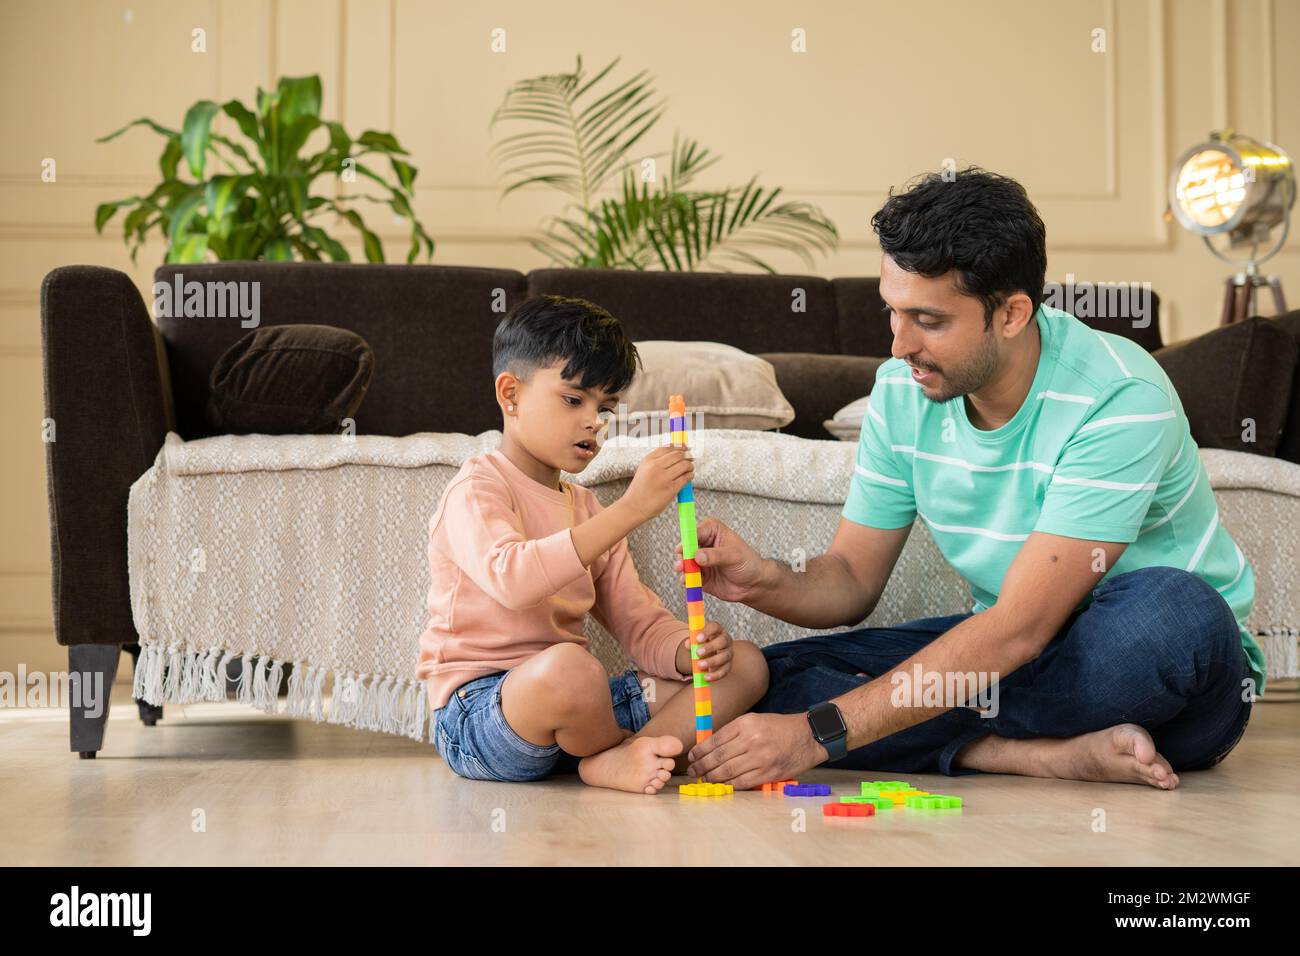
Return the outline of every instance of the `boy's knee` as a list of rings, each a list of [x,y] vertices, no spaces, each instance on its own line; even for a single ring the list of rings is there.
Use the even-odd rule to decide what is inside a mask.
[[[603,666],[592,654],[579,645],[567,642],[554,645],[541,652],[528,662],[530,691],[543,695],[558,708],[578,708],[600,702],[609,703],[609,688],[608,677]]]
[[[761,648],[749,641],[738,640],[733,643],[733,672],[738,676],[760,696],[766,692],[769,681],[769,673],[767,659]]]

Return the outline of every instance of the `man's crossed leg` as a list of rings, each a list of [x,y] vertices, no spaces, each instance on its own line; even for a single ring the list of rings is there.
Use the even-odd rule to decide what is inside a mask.
[[[1071,615],[1042,653],[993,685],[994,704],[987,717],[964,705],[857,749],[826,765],[833,768],[958,775],[980,771],[1148,784],[1168,790],[1178,786],[1178,772],[1211,767],[1239,742],[1249,717],[1253,690],[1235,616],[1220,594],[1197,576],[1174,568],[1150,567],[1104,579],[1093,591],[1090,606]],[[769,690],[755,711],[794,714],[890,672],[969,614],[918,620],[890,628],[870,628],[806,638],[763,648],[770,668]]]

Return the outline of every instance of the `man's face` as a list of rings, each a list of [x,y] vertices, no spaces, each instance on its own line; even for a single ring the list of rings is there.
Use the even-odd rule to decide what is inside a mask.
[[[565,362],[559,362],[550,366],[536,369],[527,381],[520,381],[516,395],[515,437],[538,461],[573,474],[579,473],[594,459],[604,438],[604,430],[618,405],[619,393],[608,393],[599,387],[584,391],[575,380],[564,380],[561,375]]]
[[[955,271],[933,279],[903,270],[887,255],[883,255],[881,265],[880,294],[888,306],[893,339],[891,354],[912,366],[912,376],[930,401],[940,403],[981,390],[992,380],[999,368],[1000,354],[996,332],[998,328],[997,312],[991,327],[986,331],[984,309],[979,299],[958,292]]]

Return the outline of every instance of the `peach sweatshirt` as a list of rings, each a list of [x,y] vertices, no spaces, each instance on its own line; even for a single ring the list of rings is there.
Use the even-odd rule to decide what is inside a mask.
[[[430,522],[428,552],[432,581],[428,597],[429,625],[421,637],[416,679],[426,679],[430,708],[442,708],[456,689],[473,678],[515,667],[551,645],[567,641],[585,646],[584,617],[589,612],[616,638],[637,667],[658,678],[690,680],[675,669],[676,649],[688,636],[687,624],[671,615],[654,592],[641,583],[623,539],[584,568],[572,542],[570,529],[603,510],[591,490],[563,481],[563,491],[550,488],[525,475],[499,449],[467,460],[448,486]]]

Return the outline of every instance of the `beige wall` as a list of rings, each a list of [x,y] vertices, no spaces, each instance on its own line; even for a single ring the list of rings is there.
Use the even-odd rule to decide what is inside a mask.
[[[5,450],[0,518],[0,670],[54,668],[66,658],[50,638],[49,567],[43,452],[38,300],[41,277],[59,264],[94,263],[126,269],[144,290],[163,253],[156,241],[132,267],[115,222],[102,238],[91,227],[95,204],[152,188],[160,140],[141,129],[105,146],[92,140],[141,115],[178,127],[186,107],[199,98],[252,100],[255,87],[283,74],[321,73],[327,114],[355,133],[371,127],[396,133],[419,168],[417,212],[439,244],[434,262],[531,268],[543,263],[524,240],[559,203],[541,190],[501,202],[488,156],[488,120],[509,83],[526,76],[569,70],[580,51],[592,71],[621,55],[620,77],[648,67],[670,106],[647,150],[668,148],[674,129],[696,137],[723,157],[705,185],[742,182],[752,175],[822,206],[842,230],[841,249],[817,268],[824,275],[877,274],[878,254],[868,222],[890,187],[953,158],[1013,175],[1025,184],[1049,225],[1049,280],[1149,281],[1161,296],[1166,341],[1198,334],[1216,324],[1225,267],[1162,216],[1169,164],[1211,129],[1232,125],[1300,153],[1300,86],[1300,4],[1289,0],[955,0],[925,3],[663,2],[652,5],[603,2],[416,3],[409,0],[210,0],[206,2],[19,0],[6,4],[2,44],[4,153],[0,156],[0,435]],[[1300,303],[1300,241],[1293,239],[1271,267]],[[390,258],[405,255],[405,233],[367,205],[362,210],[385,238]],[[1091,30],[1107,30],[1106,53],[1091,52]],[[207,53],[191,52],[191,30],[207,32]],[[506,30],[506,53],[490,52],[490,32]],[[791,33],[806,30],[807,53],[791,53]],[[45,158],[57,161],[57,182],[40,181]],[[797,260],[776,260],[783,270],[804,271]]]

